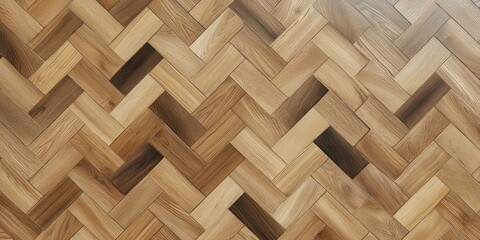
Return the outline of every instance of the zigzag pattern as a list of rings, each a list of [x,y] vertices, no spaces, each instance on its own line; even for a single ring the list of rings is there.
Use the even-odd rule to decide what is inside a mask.
[[[0,239],[369,239],[480,239],[480,182],[480,1],[464,0],[58,0],[1,0],[0,8]]]

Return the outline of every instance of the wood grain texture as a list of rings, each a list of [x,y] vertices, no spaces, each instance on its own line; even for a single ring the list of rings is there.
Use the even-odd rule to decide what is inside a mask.
[[[179,239],[286,239],[480,239],[480,59],[480,0],[56,0],[0,0],[0,239]]]

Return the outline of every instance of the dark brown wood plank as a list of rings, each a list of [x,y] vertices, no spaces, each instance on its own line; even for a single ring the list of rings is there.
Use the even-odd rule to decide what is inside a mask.
[[[349,177],[353,179],[357,174],[361,172],[366,165],[368,165],[368,162],[364,156],[352,146],[337,132],[332,128],[330,127],[326,130],[314,141],[316,145],[324,151],[326,155],[342,169]]]
[[[151,45],[147,43],[127,62],[124,65],[110,80],[113,85],[121,92],[126,95],[152,70],[162,59],[162,57]]]
[[[265,43],[270,44],[286,29],[270,14],[256,1],[242,0],[235,0],[229,7],[243,20],[246,25],[262,39]]]
[[[189,146],[192,146],[207,130],[189,113],[168,93],[163,93],[149,108],[162,119],[179,138]]]
[[[283,233],[285,231],[283,227],[277,222],[264,210],[247,194],[244,194],[229,208],[231,212],[251,230],[259,239],[264,240],[271,240],[278,239]]]
[[[44,128],[48,127],[53,121],[57,118],[72,104],[83,91],[70,77],[67,76],[58,84],[39,102],[29,111],[29,115],[41,126]]]
[[[37,225],[43,229],[46,229],[58,216],[64,212],[67,208],[82,192],[81,190],[70,178],[66,177],[63,181],[59,183],[56,187],[51,189],[28,213],[28,215]]]
[[[8,28],[0,21],[0,55],[9,61],[20,73],[26,77],[28,77],[34,73],[43,63],[43,60],[26,44],[21,40]]]
[[[272,116],[282,123],[285,128],[289,129],[293,127],[329,90],[322,84],[313,76],[312,76],[290,97],[274,112]]]
[[[183,142],[175,134],[166,124],[158,131],[159,132],[148,141],[165,157],[181,172],[189,179],[193,179],[194,176],[205,166],[205,162],[196,154]]]
[[[440,78],[436,72],[427,80],[427,82],[418,89],[395,113],[395,114],[407,127],[411,128],[421,120],[451,88]]]
[[[245,158],[229,143],[222,151],[205,165],[197,174],[192,180],[192,182],[204,195],[208,195],[241,163]]]
[[[115,171],[110,179],[113,185],[121,192],[125,195],[143,179],[164,157],[154,148],[150,144],[146,143],[137,151],[137,153],[130,157],[120,168]]]
[[[77,29],[82,25],[82,21],[74,14],[68,9],[65,9],[57,15],[32,41],[30,44],[34,49],[36,53],[42,57],[45,61],[47,59],[60,48]]]

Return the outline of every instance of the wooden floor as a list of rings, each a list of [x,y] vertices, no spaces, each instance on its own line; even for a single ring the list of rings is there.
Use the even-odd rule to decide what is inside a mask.
[[[480,0],[470,0],[0,0],[0,239],[287,239],[480,239]]]

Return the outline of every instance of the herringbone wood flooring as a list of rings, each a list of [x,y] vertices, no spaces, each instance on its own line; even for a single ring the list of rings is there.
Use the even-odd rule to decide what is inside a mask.
[[[0,0],[0,239],[393,239],[480,239],[480,7],[480,1],[462,0]]]

